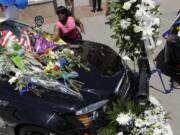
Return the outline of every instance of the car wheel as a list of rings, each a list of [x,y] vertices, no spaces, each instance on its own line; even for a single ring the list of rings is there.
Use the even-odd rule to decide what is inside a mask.
[[[49,130],[38,127],[32,126],[27,126],[22,128],[21,128],[18,135],[57,135],[57,134],[50,131]]]

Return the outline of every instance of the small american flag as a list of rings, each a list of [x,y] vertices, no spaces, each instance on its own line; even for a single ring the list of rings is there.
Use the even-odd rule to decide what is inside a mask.
[[[21,32],[21,36],[19,37],[18,38],[15,34],[10,31],[1,31],[1,32],[2,39],[1,46],[5,46],[9,41],[12,41],[16,42],[21,45],[24,46],[24,47],[26,51],[31,51],[32,49],[32,43],[29,36],[29,32],[26,30],[22,31]]]

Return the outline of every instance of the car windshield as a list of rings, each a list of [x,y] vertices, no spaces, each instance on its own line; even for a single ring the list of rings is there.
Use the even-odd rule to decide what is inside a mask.
[[[12,31],[15,35],[19,37],[21,34],[21,30],[26,28],[29,27],[31,27],[25,24],[21,23],[11,20],[6,20],[8,21],[1,22],[0,25],[0,31],[7,30],[8,30]]]

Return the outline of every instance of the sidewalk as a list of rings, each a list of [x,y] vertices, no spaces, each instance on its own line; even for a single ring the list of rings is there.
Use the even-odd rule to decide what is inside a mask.
[[[90,2],[89,4],[90,0],[74,0],[75,7],[79,6],[90,5]],[[58,5],[64,5],[64,0],[57,0]],[[105,2],[107,0],[102,0],[102,2]]]
[[[89,11],[93,8],[89,5],[88,1],[90,0],[83,0],[85,2],[82,2],[82,0],[78,0],[77,1],[75,0],[75,16],[79,18],[90,17],[98,16],[101,15],[105,15],[105,4],[103,1],[102,5],[103,11],[101,12],[94,12],[96,13]],[[58,19],[57,18],[56,16],[50,16],[52,17],[45,18],[45,24],[49,24],[54,22]],[[64,1],[60,0],[58,1],[56,2],[58,2],[58,6],[63,5],[64,5]]]

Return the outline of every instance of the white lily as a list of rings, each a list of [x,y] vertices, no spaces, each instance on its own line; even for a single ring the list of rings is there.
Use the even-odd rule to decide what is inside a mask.
[[[145,122],[141,119],[137,118],[135,121],[135,125],[136,127],[141,128],[145,126]]]
[[[162,135],[162,133],[161,129],[155,128],[153,131],[153,135]]]
[[[11,84],[12,84],[19,78],[15,77],[11,77],[8,82]]]
[[[120,25],[122,29],[126,29],[130,26],[130,22],[124,19],[123,18],[120,22]]]
[[[123,135],[123,132],[120,132],[116,135]]]
[[[140,32],[142,28],[140,26],[136,25],[134,25],[134,31],[135,33],[139,33]]]
[[[141,10],[137,10],[135,14],[135,17],[138,18],[142,17],[143,13],[143,11]]]
[[[131,3],[133,3],[137,2],[137,0],[130,0]]]
[[[131,61],[131,60],[128,56],[124,56],[121,58],[125,61]]]
[[[128,35],[124,36],[125,41],[126,40],[130,40],[130,36],[126,36]]]
[[[125,2],[122,8],[127,11],[131,8],[131,2],[127,1],[129,2]]]
[[[153,21],[153,25],[161,26],[160,25],[160,18],[154,18]]]

